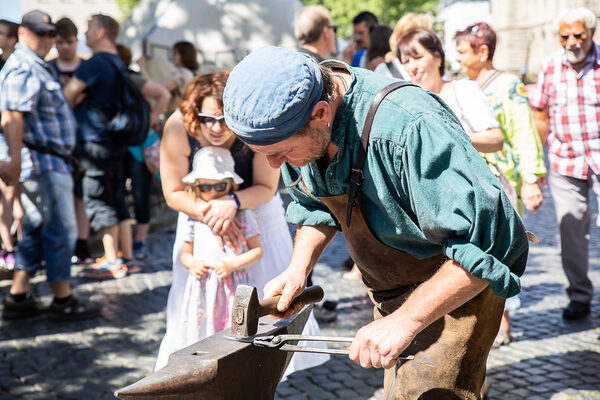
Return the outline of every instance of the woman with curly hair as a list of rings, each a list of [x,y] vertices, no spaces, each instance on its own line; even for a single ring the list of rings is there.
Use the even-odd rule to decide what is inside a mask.
[[[257,221],[263,249],[263,259],[248,269],[248,273],[261,298],[264,284],[285,269],[289,262],[293,245],[284,214],[283,204],[277,189],[280,171],[270,167],[265,156],[254,152],[234,135],[224,122],[222,98],[228,72],[198,75],[188,85],[179,108],[167,120],[161,141],[160,168],[163,191],[167,204],[179,213],[176,237],[173,252],[173,279],[167,303],[167,331],[161,344],[155,369],[160,369],[165,365],[170,354],[193,343],[185,343],[178,335],[178,328],[181,324],[179,311],[188,274],[188,270],[181,264],[180,255],[184,238],[182,232],[188,217],[206,223],[227,247],[238,250],[245,241],[235,217],[238,210],[248,209],[253,211]],[[235,191],[206,202],[186,191],[182,178],[190,172],[194,154],[201,148],[208,146],[223,147],[230,151],[235,162],[234,172],[244,180]],[[310,355],[303,357],[294,356],[290,365],[295,370],[312,367],[326,361],[328,357]],[[319,334],[319,327],[312,316],[307,323],[308,334]]]

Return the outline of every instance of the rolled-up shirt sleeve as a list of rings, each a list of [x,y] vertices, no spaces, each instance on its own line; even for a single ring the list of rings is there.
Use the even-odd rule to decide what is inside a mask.
[[[281,168],[282,176],[287,188],[288,192],[292,199],[286,210],[286,219],[288,223],[301,226],[330,226],[340,230],[339,223],[324,204],[313,195],[306,193],[302,186],[303,186],[300,176],[300,170],[292,167],[284,163]]]
[[[426,115],[416,119],[411,126],[404,146],[396,152],[394,161],[397,174],[403,182],[416,221],[427,240],[440,245],[445,255],[459,263],[464,269],[474,276],[488,280],[492,289],[497,296],[508,298],[520,292],[520,277],[524,271],[528,253],[527,235],[521,219],[506,197],[498,182],[478,153],[472,148],[467,137],[455,121],[434,115]]]

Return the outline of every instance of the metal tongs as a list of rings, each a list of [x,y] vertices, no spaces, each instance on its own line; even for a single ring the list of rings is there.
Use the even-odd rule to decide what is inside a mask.
[[[350,337],[309,336],[294,334],[284,334],[280,335],[272,335],[255,337],[252,341],[255,346],[272,348],[284,351],[335,354],[339,354],[348,355],[348,349],[328,349],[309,347],[299,346],[296,344],[290,344],[285,342],[298,341],[316,342],[314,341],[327,342],[350,343],[355,339]],[[409,355],[407,356],[399,356],[398,360],[413,360],[415,356]]]

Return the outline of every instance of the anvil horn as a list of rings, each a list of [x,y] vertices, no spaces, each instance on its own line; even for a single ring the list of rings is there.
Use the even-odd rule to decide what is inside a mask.
[[[190,399],[231,400],[253,399],[260,400],[273,400],[277,386],[293,354],[287,352],[255,346],[251,343],[232,340],[226,337],[231,334],[229,330],[225,330],[189,346],[172,354],[167,365],[162,369],[114,393],[116,397],[123,400],[186,400]],[[267,316],[260,318],[257,335],[301,334],[313,305],[306,305],[302,311],[286,320],[275,320]]]

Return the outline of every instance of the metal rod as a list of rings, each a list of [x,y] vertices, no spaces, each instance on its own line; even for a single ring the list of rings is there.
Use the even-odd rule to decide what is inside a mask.
[[[347,349],[325,349],[317,348],[303,347],[294,345],[290,345],[286,344],[278,348],[280,350],[294,352],[320,353],[329,354],[333,354],[348,355],[349,353]]]
[[[295,335],[283,334],[273,337],[272,342],[275,343],[279,343],[291,341],[312,341],[333,342],[350,343],[355,339],[351,337],[339,337],[317,336]]]

